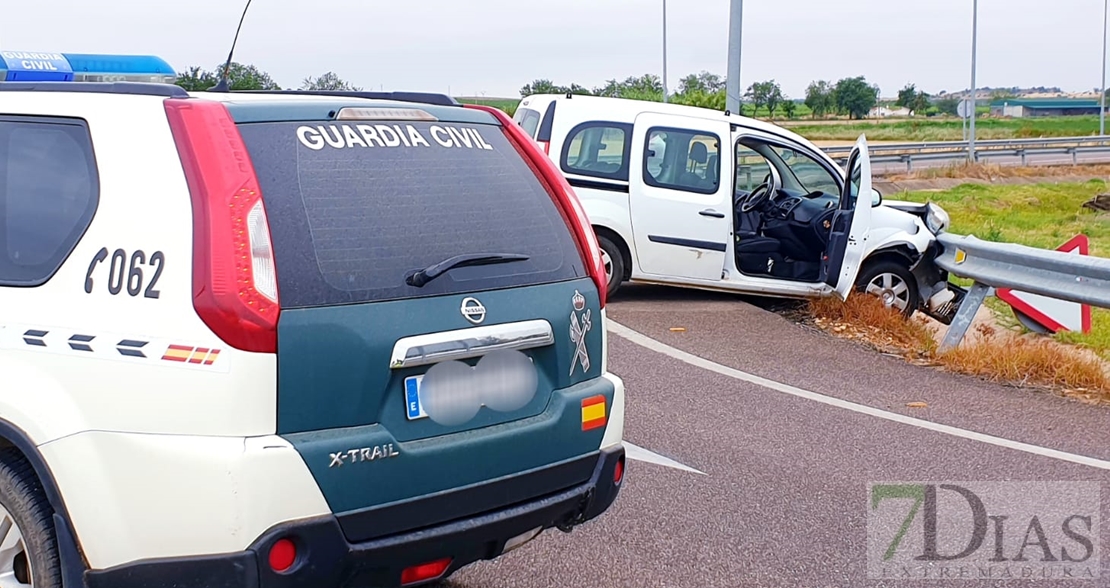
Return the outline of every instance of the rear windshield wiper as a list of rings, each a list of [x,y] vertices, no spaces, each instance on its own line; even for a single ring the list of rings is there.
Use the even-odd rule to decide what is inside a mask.
[[[521,261],[526,261],[531,258],[527,255],[515,254],[466,254],[453,257],[418,271],[406,277],[406,283],[411,286],[422,287],[431,281],[450,270],[461,267],[488,265]]]

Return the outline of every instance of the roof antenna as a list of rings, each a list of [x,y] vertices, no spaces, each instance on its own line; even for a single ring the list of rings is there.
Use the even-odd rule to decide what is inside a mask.
[[[217,85],[209,89],[209,91],[216,92],[229,92],[229,83],[228,85],[229,70],[235,48],[242,25],[252,0],[247,0],[246,4],[242,13],[241,17],[228,57]]]

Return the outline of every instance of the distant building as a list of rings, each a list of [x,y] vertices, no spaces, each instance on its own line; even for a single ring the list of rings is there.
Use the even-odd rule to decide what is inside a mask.
[[[1098,115],[1100,107],[1099,99],[1039,99],[1014,98],[997,100],[991,103],[990,109],[991,115],[1017,118],[1059,116]]]
[[[911,115],[911,111],[906,108],[897,108],[893,109],[885,106],[878,106],[871,109],[868,116],[872,118],[899,117],[906,117]]]

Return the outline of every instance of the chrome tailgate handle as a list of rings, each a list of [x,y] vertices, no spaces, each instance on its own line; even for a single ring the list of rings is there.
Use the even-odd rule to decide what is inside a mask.
[[[390,369],[397,369],[434,364],[442,361],[468,359],[499,350],[521,350],[546,346],[555,343],[552,328],[547,320],[527,321],[432,333],[399,339],[395,344],[390,363]]]

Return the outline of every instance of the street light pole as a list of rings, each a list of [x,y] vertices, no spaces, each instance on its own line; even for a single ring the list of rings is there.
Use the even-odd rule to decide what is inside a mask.
[[[969,104],[970,110],[969,114],[970,118],[968,155],[971,163],[976,162],[975,151],[975,138],[976,134],[975,127],[977,103],[976,76],[977,23],[977,12],[978,0],[973,0],[973,26],[972,49],[971,72],[971,81],[970,100]]]
[[[726,108],[730,113],[742,115],[741,106],[741,51],[743,0],[732,0],[731,5],[729,26],[728,63],[726,77]]]
[[[1102,67],[1102,84],[1100,96],[1100,136],[1105,137],[1105,112],[1106,108],[1105,103],[1106,94],[1107,46],[1107,33],[1108,13],[1110,13],[1110,0],[1104,0],[1104,25],[1103,44]]]
[[[663,73],[662,77],[663,95],[663,101],[664,103],[668,102],[667,73],[667,36],[666,23],[667,17],[666,4],[666,0],[662,0],[663,18]]]

